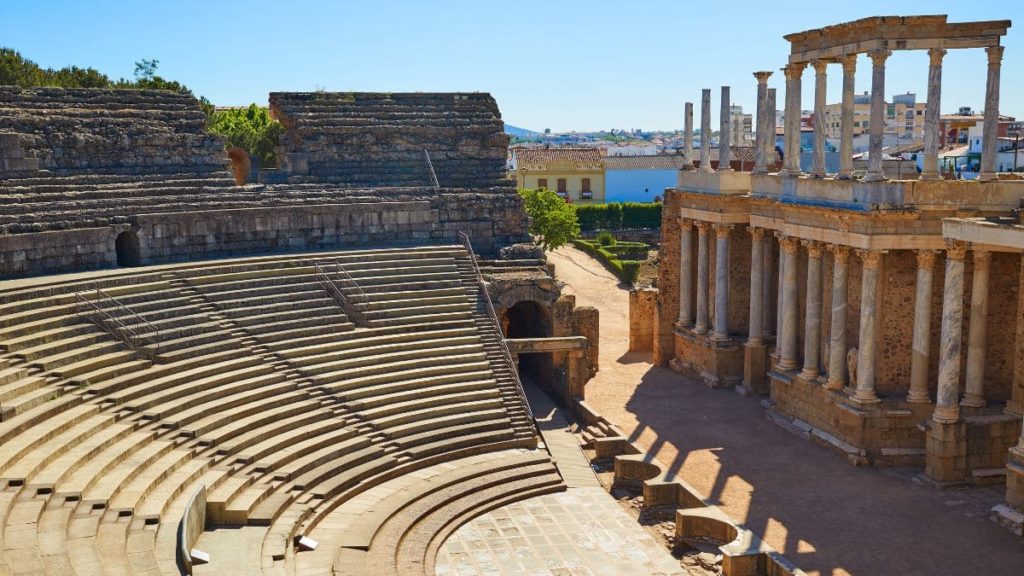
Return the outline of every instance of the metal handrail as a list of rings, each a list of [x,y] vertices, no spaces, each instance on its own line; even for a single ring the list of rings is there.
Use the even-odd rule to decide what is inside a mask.
[[[478,285],[488,313],[498,332],[498,340],[500,348],[513,376],[515,383],[528,417],[532,421],[534,417],[515,363],[505,341],[501,328],[501,324],[492,303],[488,288],[477,262],[477,258],[468,235],[458,230],[458,237],[469,254]]]
[[[89,299],[83,292],[76,292],[76,313],[97,325],[138,352],[155,355],[159,353],[159,343],[161,339],[161,331],[156,326],[97,286],[93,288],[96,294],[96,299]],[[148,334],[143,335],[121,319],[126,316],[131,318],[134,324],[144,326],[150,330]],[[96,302],[107,301],[113,303],[119,314],[115,316]],[[144,346],[152,346],[154,350],[146,351]],[[85,309],[90,309],[94,314],[88,314]]]
[[[354,298],[347,298],[343,290],[331,276],[327,267],[319,262],[314,262],[315,269],[325,288],[329,292],[336,303],[361,324],[365,324],[365,317]],[[337,261],[332,261],[335,276],[340,272],[347,282],[353,286],[362,304],[368,307],[369,299],[345,268]]]
[[[433,180],[435,189],[440,189],[439,181],[432,163],[429,153],[425,147],[423,150],[424,152],[432,180]]]

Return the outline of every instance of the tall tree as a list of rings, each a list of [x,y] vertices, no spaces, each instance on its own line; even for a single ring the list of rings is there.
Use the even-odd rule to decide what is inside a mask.
[[[554,192],[541,187],[540,189],[523,189],[518,191],[524,200],[524,208],[531,220],[528,232],[535,236],[537,243],[547,250],[555,249],[577,237],[580,233],[580,227],[574,207],[568,203]]]

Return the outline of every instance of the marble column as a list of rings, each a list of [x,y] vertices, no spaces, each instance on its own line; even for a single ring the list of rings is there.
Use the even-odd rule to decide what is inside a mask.
[[[715,307],[713,333],[711,338],[716,341],[729,341],[728,326],[729,273],[730,260],[729,255],[729,236],[732,226],[716,224],[714,228],[716,235],[716,266]]]
[[[934,266],[936,255],[935,251],[924,250],[917,252],[917,270],[911,366],[910,385],[906,401],[913,403],[930,403],[928,388],[928,377],[930,354],[931,324],[931,308],[933,285]]]
[[[807,380],[812,380],[818,377],[820,373],[820,364],[821,312],[822,298],[821,259],[823,252],[823,246],[819,243],[811,241],[804,241],[808,256],[805,305],[804,348],[804,363],[800,376]]]
[[[965,242],[947,240],[946,260],[939,358],[937,397],[932,419],[940,423],[955,423],[959,418],[959,407],[958,402],[962,336],[964,273],[964,262],[967,246]]]
[[[765,144],[766,139],[774,140],[774,129],[768,129],[774,126],[774,118],[771,119],[770,126],[768,120],[768,90],[767,83],[772,71],[760,71],[752,73],[757,80],[757,104],[755,150],[755,165],[751,173],[758,174],[764,174],[768,172],[767,166],[768,160],[768,150]]]
[[[814,139],[812,176],[816,178],[822,178],[826,177],[825,158],[826,132],[825,120],[826,112],[827,80],[827,72],[828,60],[820,59],[813,63],[815,74],[814,128]]]
[[[762,294],[764,301],[762,308],[763,312],[762,329],[764,338],[772,338],[775,334],[775,308],[773,300],[771,299],[773,275],[775,268],[775,262],[773,250],[773,246],[774,240],[772,235],[765,233],[763,240],[763,283]]]
[[[924,180],[936,180],[942,178],[938,166],[938,157],[941,127],[940,117],[941,93],[942,61],[947,50],[933,48],[928,50],[930,62],[929,67],[927,105],[925,112],[924,137],[924,152],[922,172],[920,178]]]
[[[833,263],[831,315],[829,342],[828,379],[825,387],[831,390],[843,390],[847,384],[846,342],[847,310],[848,294],[848,263],[850,252],[849,247],[836,245],[831,247],[833,254]]]
[[[778,367],[783,370],[794,370],[799,367],[797,355],[798,290],[797,281],[797,264],[798,238],[787,236],[780,239],[782,250],[784,277],[783,281],[782,326],[780,339],[781,343],[781,352]]]
[[[787,261],[785,255],[785,250],[781,241],[786,237],[780,233],[776,232],[775,235],[778,239],[779,249],[776,295],[776,337],[777,335],[776,347],[777,351],[781,353],[781,348],[783,332],[784,315],[785,275],[785,266]]]
[[[869,158],[868,169],[863,181],[880,181],[885,180],[882,155],[884,126],[885,122],[885,62],[892,52],[888,50],[876,50],[867,54],[872,59],[872,80],[869,129]]]
[[[709,328],[708,309],[709,299],[709,243],[708,238],[709,222],[697,222],[696,226],[698,230],[698,244],[696,312],[696,320],[695,331],[700,334],[706,333]]]
[[[765,119],[767,137],[764,143],[765,150],[764,153],[768,171],[770,172],[776,168],[776,127],[775,122],[777,106],[776,105],[776,89],[769,87],[767,94],[766,121]]]
[[[869,403],[880,402],[875,392],[875,378],[877,342],[876,331],[878,282],[883,252],[878,251],[858,250],[862,263],[862,273],[860,327],[858,345],[857,372],[853,400],[859,403]]]
[[[786,105],[784,121],[785,125],[785,137],[784,167],[782,175],[790,177],[796,177],[801,175],[800,162],[801,92],[801,79],[806,63],[794,63],[787,66],[783,69],[786,76]]]
[[[841,133],[839,153],[840,157],[840,166],[838,178],[843,179],[849,179],[853,177],[853,133],[855,117],[854,110],[855,76],[857,60],[857,54],[850,54],[840,58],[843,70],[843,83],[840,125]]]
[[[718,172],[728,172],[732,171],[731,164],[732,157],[731,150],[732,137],[731,124],[731,109],[730,86],[721,86],[720,124],[719,149]]]
[[[710,155],[711,157],[711,113],[710,109],[711,105],[711,93],[710,89],[702,89],[701,128],[701,137],[700,164],[698,170],[703,173],[710,173],[714,171],[711,166]]]
[[[992,253],[987,251],[973,250],[972,257],[974,262],[971,298],[970,321],[968,336],[967,362],[965,380],[965,393],[960,405],[970,407],[982,407],[986,405],[984,393],[985,364],[988,312],[990,266]]]
[[[752,346],[760,346],[764,344],[763,337],[764,306],[765,300],[764,289],[765,285],[764,278],[764,242],[765,232],[763,228],[749,227],[752,240],[751,247],[750,298],[748,336],[748,344]]]
[[[997,178],[997,148],[1000,78],[1001,62],[1004,50],[1004,46],[993,46],[986,48],[988,66],[982,140],[981,171],[977,179],[982,181],[991,180]]]
[[[684,106],[684,135],[683,158],[683,165],[681,169],[687,171],[694,170],[693,157],[693,102],[686,102]]]
[[[680,299],[678,324],[681,329],[691,326],[693,322],[693,289],[692,285],[693,271],[693,252],[692,248],[693,238],[693,221],[683,219],[680,223]]]

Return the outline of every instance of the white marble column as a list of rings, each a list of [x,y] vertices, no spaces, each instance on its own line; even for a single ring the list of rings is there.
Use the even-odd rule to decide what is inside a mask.
[[[781,344],[780,360],[777,366],[783,370],[794,370],[799,367],[797,355],[798,293],[797,278],[797,266],[798,238],[786,236],[780,239],[784,264],[782,315]]]
[[[760,346],[764,344],[763,335],[764,308],[765,300],[764,289],[765,285],[764,278],[764,242],[765,232],[763,228],[749,227],[752,240],[751,245],[751,261],[748,342],[752,346]]]
[[[785,127],[784,132],[785,152],[783,176],[796,177],[801,175],[800,162],[801,92],[801,79],[806,63],[798,64],[790,64],[783,69],[786,76],[786,106],[784,118]]]
[[[776,158],[776,127],[775,122],[777,106],[776,105],[776,89],[770,87],[767,92],[766,124],[768,136],[764,144],[765,148],[764,152],[769,173],[777,167]]]
[[[920,178],[924,180],[936,180],[942,178],[938,166],[938,157],[941,127],[940,117],[941,95],[942,61],[947,50],[933,48],[928,50],[930,62],[929,68],[927,106],[925,112],[924,137],[924,153],[922,171]]]
[[[811,241],[804,241],[808,256],[805,305],[804,348],[804,362],[801,377],[807,380],[816,379],[820,373],[820,355],[822,288],[821,259],[823,252],[823,246],[819,243]]]
[[[680,328],[687,328],[693,324],[693,288],[692,284],[693,274],[693,224],[692,220],[681,219],[680,224],[680,298],[678,323]]]
[[[826,112],[827,82],[827,66],[830,61],[823,59],[818,59],[813,64],[815,75],[814,130],[813,165],[812,176],[816,178],[822,178],[826,177],[825,158],[826,132],[825,120]]]
[[[768,90],[767,83],[772,71],[759,71],[752,73],[757,80],[757,100],[756,123],[755,154],[755,165],[751,173],[758,174],[764,174],[768,172],[767,166],[768,160],[768,149],[765,144],[766,139],[774,140],[774,117],[768,123]]]
[[[981,171],[977,179],[984,181],[995,179],[997,175],[997,148],[1000,78],[1001,62],[1004,50],[1004,46],[994,46],[986,48],[988,60],[988,68],[983,127],[982,144]]]
[[[771,297],[773,277],[775,268],[775,260],[773,251],[774,243],[773,235],[765,233],[762,241],[763,247],[763,283],[762,293],[764,301],[762,308],[763,312],[762,329],[764,338],[772,338],[775,334],[775,304]]]
[[[854,100],[857,54],[850,54],[840,58],[843,70],[843,85],[840,122],[841,133],[839,153],[840,157],[840,169],[838,175],[839,179],[849,179],[853,177],[853,135],[855,112]]]
[[[861,303],[856,382],[855,392],[852,399],[859,403],[870,403],[879,402],[875,389],[875,382],[877,339],[876,333],[878,282],[882,257],[882,251],[857,250],[862,262]]]
[[[710,109],[711,105],[711,93],[710,89],[702,89],[701,114],[701,137],[700,164],[698,170],[703,173],[709,173],[713,172],[710,159],[711,153],[711,113]]]
[[[931,402],[928,389],[928,375],[930,359],[931,321],[931,310],[934,268],[936,253],[930,250],[917,251],[917,270],[911,365],[910,385],[906,401],[913,403],[926,403]]]
[[[719,151],[718,172],[728,172],[732,171],[731,164],[732,157],[731,148],[732,141],[731,120],[731,107],[730,86],[721,86],[720,124]]]
[[[984,393],[985,363],[987,344],[987,332],[990,267],[992,252],[973,249],[972,256],[974,262],[972,284],[970,318],[968,338],[967,362],[965,380],[965,393],[960,405],[970,407],[982,407],[986,405]]]
[[[693,103],[687,101],[684,106],[684,135],[683,158],[683,163],[682,170],[687,171],[694,170],[693,157]]]
[[[709,320],[708,316],[709,302],[709,243],[708,239],[709,223],[699,221],[695,224],[698,230],[697,288],[696,303],[696,320],[695,331],[700,334],[706,333],[709,328]]]
[[[881,181],[885,179],[882,154],[885,119],[885,62],[892,52],[888,50],[876,50],[867,54],[872,59],[872,80],[869,129],[869,158],[868,169],[863,181]]]
[[[716,264],[715,307],[713,333],[711,338],[716,341],[729,341],[728,326],[729,274],[730,259],[729,254],[729,236],[732,226],[728,225],[716,224],[714,228],[716,236]]]
[[[959,406],[958,401],[961,357],[962,335],[964,274],[964,262],[967,246],[964,242],[947,240],[946,260],[939,358],[937,395],[935,407],[932,418],[938,423],[955,423],[959,418]]]
[[[834,245],[831,249],[833,253],[833,263],[831,315],[829,342],[828,379],[825,387],[831,390],[843,390],[847,384],[846,344],[847,309],[848,295],[848,263],[850,252],[850,247]]]

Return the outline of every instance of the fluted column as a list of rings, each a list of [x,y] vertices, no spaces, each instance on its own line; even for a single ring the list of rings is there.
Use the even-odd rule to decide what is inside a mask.
[[[774,140],[774,129],[768,129],[774,126],[774,118],[771,119],[771,124],[768,123],[768,90],[767,83],[772,71],[760,71],[752,73],[757,80],[757,100],[756,123],[755,154],[755,165],[752,172],[756,174],[763,174],[768,172],[767,166],[768,160],[768,150],[765,144],[766,140]]]
[[[928,50],[930,62],[929,68],[927,106],[925,112],[924,139],[924,153],[921,180],[936,180],[942,177],[938,168],[938,156],[941,126],[940,119],[942,63],[946,50],[934,48]]]
[[[833,254],[833,276],[830,331],[829,340],[828,377],[826,388],[833,390],[842,390],[847,384],[846,344],[847,307],[848,297],[848,262],[851,248],[836,245],[831,247]]]
[[[933,286],[934,265],[936,257],[936,252],[928,250],[924,250],[917,253],[917,271],[911,366],[910,386],[907,397],[907,402],[918,403],[930,403],[928,388],[928,375],[930,355],[931,321],[931,306]]]
[[[853,133],[855,113],[854,101],[855,85],[855,77],[857,58],[857,54],[850,54],[840,58],[843,70],[843,84],[840,125],[841,133],[839,154],[840,158],[840,167],[838,175],[839,179],[849,179],[853,177]]]
[[[751,247],[750,300],[748,335],[748,343],[752,346],[763,346],[764,294],[764,240],[765,232],[763,228],[749,227],[752,240]]]
[[[716,235],[716,271],[714,329],[712,339],[718,341],[725,341],[729,339],[728,330],[729,267],[729,236],[732,226],[716,224],[714,228]]]
[[[932,419],[940,423],[955,423],[959,418],[959,406],[958,402],[962,339],[964,262],[967,246],[965,242],[947,240],[946,262],[938,374],[938,385],[936,403]]]
[[[701,114],[701,137],[700,164],[698,170],[703,173],[708,173],[713,172],[710,159],[711,151],[711,93],[710,89],[702,89]]]
[[[978,178],[983,181],[995,179],[997,174],[997,144],[1001,60],[1003,55],[1004,47],[1000,46],[987,47],[988,65],[982,143],[981,171]]]
[[[822,288],[821,277],[821,258],[823,251],[823,247],[819,242],[805,241],[808,257],[805,308],[804,347],[804,362],[801,377],[808,380],[817,378],[820,372],[819,360],[820,356]]]
[[[795,178],[801,174],[800,163],[800,147],[801,79],[806,63],[790,64],[783,69],[786,77],[785,136],[784,169],[782,175]]]
[[[825,146],[826,142],[825,123],[827,87],[827,66],[829,62],[823,59],[818,59],[813,64],[815,75],[814,130],[813,165],[812,176],[819,178],[824,178],[826,174],[825,161]]]
[[[684,106],[684,135],[683,158],[683,165],[681,169],[685,171],[689,171],[694,169],[693,158],[693,102],[686,102]]]
[[[877,344],[876,330],[878,281],[882,256],[882,252],[878,251],[858,250],[862,263],[862,279],[860,321],[856,383],[853,399],[860,403],[871,403],[879,401],[875,392],[875,367]]]
[[[769,172],[776,167],[776,143],[776,127],[775,120],[777,107],[776,104],[776,89],[770,87],[767,92],[766,125],[768,137],[764,143],[765,148],[764,153]]]
[[[680,299],[678,324],[681,329],[691,326],[693,322],[693,288],[692,284],[693,272],[693,252],[692,247],[693,239],[693,221],[683,219],[680,223]]]
[[[782,257],[784,261],[783,270],[784,274],[783,285],[782,322],[781,337],[781,352],[778,367],[784,370],[793,370],[799,367],[797,356],[798,287],[797,282],[797,264],[798,238],[787,236],[780,239],[780,244],[782,248]]]
[[[731,140],[732,136],[731,125],[731,107],[730,86],[721,86],[720,124],[719,151],[718,172],[727,172],[732,171],[731,164],[732,155],[731,152]]]
[[[708,310],[709,298],[709,249],[708,234],[709,224],[705,222],[697,222],[696,226],[698,230],[698,245],[696,310],[696,319],[695,332],[702,334],[706,333],[709,328]]]
[[[769,338],[775,336],[775,330],[774,313],[775,307],[770,297],[772,290],[773,273],[775,264],[773,249],[774,238],[770,234],[765,233],[762,241],[763,247],[763,283],[762,294],[764,301],[762,308],[763,312],[762,329],[764,338]]]
[[[867,172],[864,177],[864,181],[880,181],[885,180],[882,155],[884,126],[885,102],[885,62],[892,52],[888,50],[876,50],[867,54],[872,59],[872,79],[869,136],[869,162]]]
[[[974,263],[972,285],[970,322],[968,340],[967,362],[965,380],[965,394],[961,402],[961,406],[982,407],[986,404],[984,393],[985,363],[986,350],[989,290],[989,272],[992,255],[989,251],[973,250],[972,255]]]

